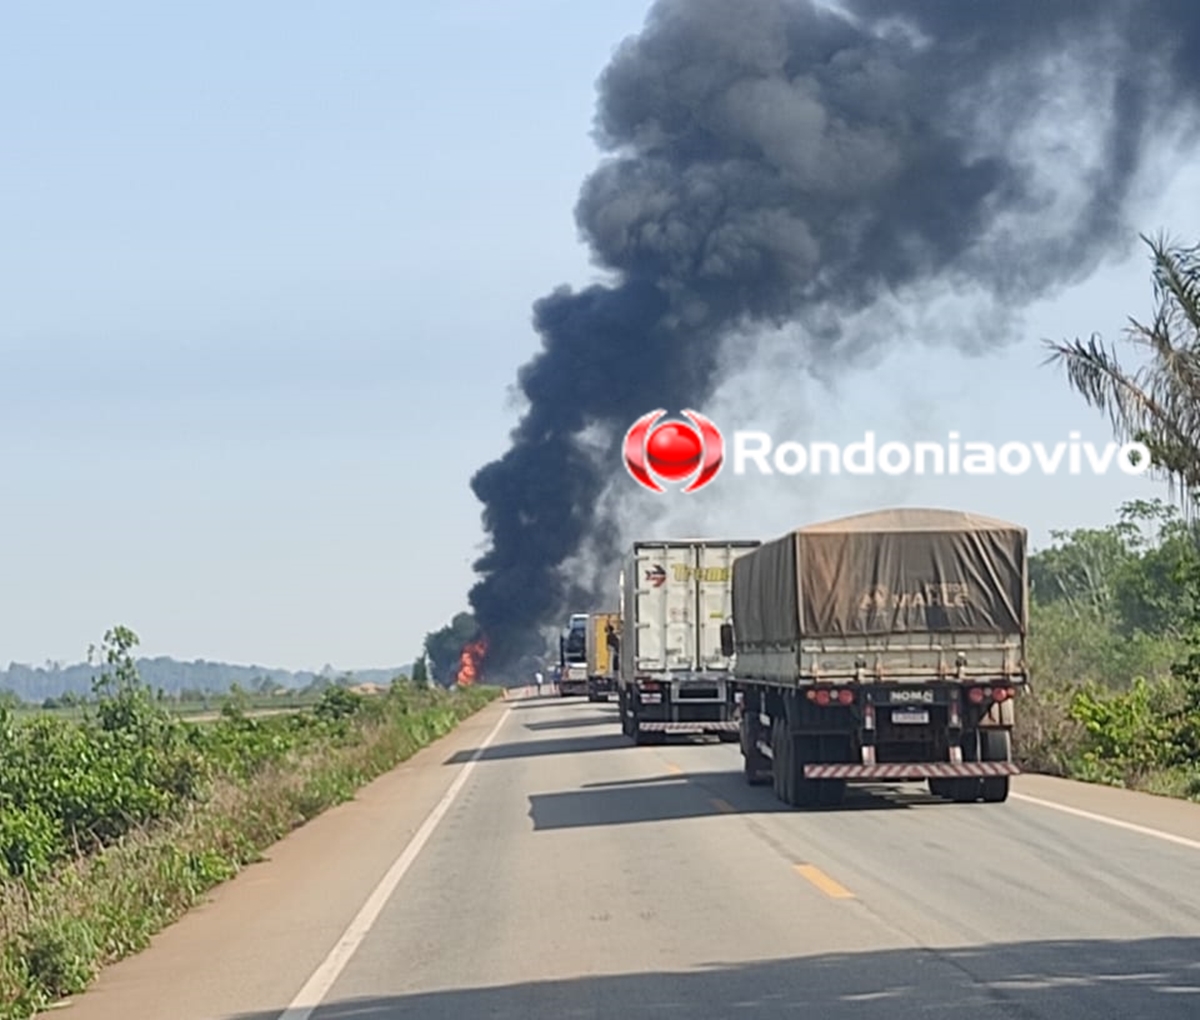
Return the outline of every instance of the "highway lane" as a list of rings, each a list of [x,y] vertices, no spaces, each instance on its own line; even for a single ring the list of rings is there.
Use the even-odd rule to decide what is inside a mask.
[[[1028,1020],[1159,1019],[1200,1017],[1200,837],[1200,807],[1026,776],[1016,784],[1023,795],[1179,834],[1177,843],[1023,799],[1000,805],[956,805],[933,800],[915,789],[853,791],[843,809],[811,813],[788,810],[768,790],[744,785],[736,746],[687,741],[639,749],[620,736],[613,708],[551,698],[495,707],[409,766],[405,783],[391,777],[339,812],[338,874],[356,876],[311,888],[323,862],[320,818],[288,860],[259,867],[309,869],[291,901],[258,896],[253,917],[236,920],[247,896],[234,881],[204,917],[209,943],[189,933],[189,917],[169,933],[167,956],[155,946],[59,1015],[86,1020],[128,1016],[265,1020],[380,1020],[385,1018],[685,1016],[695,1018],[803,1016],[824,1020],[956,1016]],[[364,923],[352,922],[417,828],[418,816],[440,802],[445,812],[388,896],[378,896]],[[285,1013],[307,983],[323,1004]],[[352,938],[332,965],[321,965],[348,927]],[[408,819],[401,825],[380,822],[389,805]],[[461,770],[490,735],[492,741],[464,778]]]

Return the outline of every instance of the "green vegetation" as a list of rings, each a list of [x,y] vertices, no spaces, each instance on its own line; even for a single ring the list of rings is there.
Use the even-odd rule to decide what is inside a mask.
[[[28,1018],[58,997],[84,990],[98,967],[143,948],[153,934],[191,907],[208,888],[230,877],[288,831],[352,795],[363,784],[391,768],[499,695],[499,689],[480,687],[451,691],[416,685],[401,676],[381,695],[362,695],[336,685],[326,689],[310,707],[268,716],[247,715],[247,695],[230,697],[216,721],[202,725],[182,718],[147,689],[130,654],[139,639],[125,627],[108,632],[102,649],[106,667],[94,684],[93,699],[77,719],[48,711],[19,723],[10,708],[0,705],[0,1019]]]
[[[1156,310],[1149,324],[1133,320],[1125,334],[1141,366],[1131,370],[1095,337],[1086,343],[1051,344],[1053,359],[1065,365],[1071,387],[1091,405],[1107,414],[1120,441],[1142,440],[1151,452],[1152,469],[1170,482],[1185,516],[1157,502],[1126,505],[1117,524],[1107,529],[1060,535],[1057,546],[1030,558],[1034,601],[1030,637],[1036,692],[1022,704],[1017,743],[1026,767],[1159,793],[1200,799],[1200,532],[1193,517],[1200,477],[1200,250],[1144,239],[1151,250]]]
[[[1025,767],[1043,772],[1200,800],[1200,529],[1160,501],[1124,505],[1118,523],[1107,528],[1056,534],[1055,545],[1029,558],[1032,595],[1030,647],[1033,690],[1018,706],[1017,750]]]

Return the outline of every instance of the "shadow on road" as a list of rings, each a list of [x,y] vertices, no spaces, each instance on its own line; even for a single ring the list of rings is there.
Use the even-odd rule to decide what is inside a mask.
[[[842,805],[796,809],[777,801],[770,787],[748,787],[738,766],[729,770],[686,772],[648,778],[589,783],[578,789],[533,797],[555,821],[542,825],[534,813],[535,829],[630,823],[670,818],[700,817],[720,813],[755,813],[788,811],[805,813],[901,810],[926,805],[933,809],[954,809],[956,805],[929,794],[925,784],[867,785],[849,784]],[[527,740],[492,745],[477,759],[486,762],[555,755],[572,755],[589,752],[621,750],[631,755],[653,753],[671,745],[650,745],[640,748],[616,729],[608,733]],[[574,720],[523,723],[526,729],[539,731],[615,724],[613,720],[591,715]],[[444,760],[443,765],[462,765],[474,759],[476,749],[461,749]],[[675,789],[669,794],[653,794],[654,803],[637,800],[646,790],[670,784]],[[693,788],[698,797],[680,801],[679,787]],[[957,805],[960,810],[995,810],[991,805]],[[723,802],[720,808],[713,804],[714,798]],[[684,737],[685,742],[705,739]]]
[[[510,701],[506,703],[513,711],[522,711],[539,710],[573,704],[587,704],[586,698],[579,696],[563,697],[556,695],[542,695],[544,696]]]
[[[483,761],[502,760],[549,755],[570,755],[594,751],[628,749],[637,752],[628,739],[618,731],[609,734],[601,735],[532,740],[493,745],[487,748],[479,758]],[[465,764],[475,756],[476,749],[462,749],[445,760],[444,765]]]
[[[483,1016],[497,1020],[544,1020],[634,1017],[655,1020],[671,1015],[694,1020],[726,1020],[731,1017],[771,1020],[784,1016],[840,1020],[902,1020],[919,1017],[969,1017],[973,1020],[1195,1020],[1200,1010],[1200,938],[1173,937],[1135,940],[1033,941],[948,949],[913,949],[820,955],[755,963],[711,963],[696,969],[526,982],[443,991],[337,999],[315,1010],[310,1020],[461,1020]],[[278,1020],[283,1008],[238,1016],[228,1020]],[[464,960],[462,984],[470,981]],[[380,981],[399,980],[391,974],[379,976]]]
[[[542,722],[527,722],[523,724],[525,728],[534,731],[540,731],[603,726],[614,728],[619,732],[620,721],[617,711],[614,709],[599,715],[582,716],[577,718]]]
[[[956,806],[928,794],[923,786],[903,787],[849,786],[843,805],[800,809],[781,803],[769,788],[745,786],[740,773],[703,772],[666,775],[620,781],[588,783],[576,790],[530,795],[530,814],[535,831],[706,817],[722,814],[796,813],[805,814],[892,810],[908,810],[921,805],[952,810]],[[976,806],[965,805],[958,809],[970,810]]]

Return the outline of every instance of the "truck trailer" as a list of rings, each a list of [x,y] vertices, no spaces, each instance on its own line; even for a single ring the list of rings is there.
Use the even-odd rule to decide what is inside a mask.
[[[733,563],[762,544],[756,540],[689,539],[634,542],[620,574],[620,636],[618,695],[622,732],[640,744],[663,741],[671,734],[714,733],[727,742],[737,742],[739,732],[728,654],[722,651],[721,626],[730,620]]]
[[[619,646],[620,614],[615,612],[590,613],[586,635],[588,672],[587,679],[587,693],[589,702],[606,702],[616,691],[616,679],[617,665],[614,650]]]
[[[740,739],[746,780],[753,784],[772,782],[778,799],[792,806],[835,805],[843,800],[847,782],[928,782],[930,793],[959,802],[1007,800],[1010,776],[1020,773],[1011,756],[1016,695],[1027,686],[1028,569],[1026,528],[959,510],[901,509],[877,511],[804,527],[765,544],[733,565],[732,620],[722,628],[722,652],[735,659],[734,679],[741,702]]]

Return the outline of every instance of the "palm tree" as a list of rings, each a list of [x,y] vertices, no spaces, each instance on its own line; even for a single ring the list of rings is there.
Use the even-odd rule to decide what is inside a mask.
[[[1136,352],[1149,356],[1145,365],[1135,370],[1125,369],[1095,334],[1088,342],[1058,343],[1046,341],[1052,352],[1046,363],[1064,363],[1071,386],[1092,406],[1108,414],[1114,430],[1124,442],[1143,442],[1151,452],[1152,466],[1166,477],[1189,517],[1200,496],[1200,247],[1183,248],[1141,236],[1152,252],[1154,289],[1158,308],[1150,326],[1131,319],[1126,334]]]

